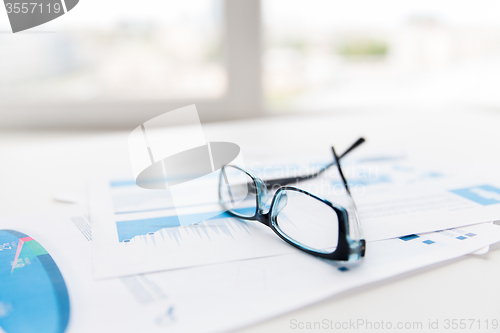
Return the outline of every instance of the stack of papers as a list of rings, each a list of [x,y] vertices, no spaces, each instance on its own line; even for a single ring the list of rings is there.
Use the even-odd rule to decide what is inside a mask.
[[[500,227],[491,222],[500,219],[500,186],[483,179],[465,177],[460,172],[402,154],[380,154],[376,155],[353,155],[343,165],[357,205],[367,245],[365,258],[357,264],[321,260],[301,252],[286,244],[269,229],[259,223],[237,220],[224,213],[218,204],[216,194],[218,175],[214,174],[199,191],[201,200],[174,207],[166,191],[140,189],[132,179],[98,179],[91,182],[88,189],[89,206],[37,216],[7,219],[0,221],[0,258],[2,287],[0,293],[0,326],[6,331],[34,309],[17,303],[18,295],[43,299],[47,304],[44,325],[54,325],[54,332],[120,331],[125,332],[185,331],[208,332],[229,331],[256,323],[352,289],[404,273],[480,251],[500,240]],[[343,201],[324,185],[335,187],[339,179],[322,179],[296,184],[334,202]],[[28,277],[23,271],[46,281],[46,294],[25,290]],[[254,172],[264,178],[281,177],[284,163],[277,163],[264,169],[254,168]],[[48,262],[57,267],[60,275],[47,273]],[[304,166],[288,164],[285,170],[292,173]],[[313,165],[324,165],[327,161],[314,161]],[[182,224],[174,217],[183,214]],[[204,214],[215,216],[203,221]]]

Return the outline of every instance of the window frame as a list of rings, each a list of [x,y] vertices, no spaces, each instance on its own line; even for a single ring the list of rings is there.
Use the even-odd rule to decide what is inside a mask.
[[[180,99],[168,99],[156,101],[102,101],[80,102],[25,102],[7,103],[0,101],[0,128],[57,128],[128,129],[165,112],[191,104],[196,104],[202,122],[208,122],[258,117],[264,115],[262,79],[261,52],[261,0],[224,0],[224,19],[225,63],[228,79],[227,92],[219,98],[209,99],[190,98]]]

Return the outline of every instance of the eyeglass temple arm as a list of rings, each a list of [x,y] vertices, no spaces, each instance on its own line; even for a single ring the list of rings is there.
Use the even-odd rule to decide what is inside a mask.
[[[359,241],[359,248],[361,256],[364,257],[366,248],[366,243],[362,235],[362,231],[361,227],[359,223],[359,218],[357,208],[351,193],[347,182],[340,165],[340,157],[338,157],[333,146],[331,148],[338,171],[341,177],[343,183],[351,201],[354,210],[353,212],[355,217],[352,222],[348,222],[350,237]],[[351,230],[351,227],[355,228],[357,230]]]
[[[281,178],[268,180],[263,181],[268,189],[274,186],[283,186],[300,181],[310,179],[316,177],[325,171],[329,168],[336,164],[336,160],[332,162],[315,173],[309,175],[296,177]],[[340,159],[356,148],[360,145],[365,142],[365,139],[361,137],[348,148],[342,155],[337,158]]]
[[[340,158],[336,153],[334,147],[332,146],[331,148],[334,158],[335,163],[337,166],[338,171],[341,177],[341,178],[346,190],[351,197],[352,197],[350,191],[348,184],[342,171],[342,169],[340,166]]]

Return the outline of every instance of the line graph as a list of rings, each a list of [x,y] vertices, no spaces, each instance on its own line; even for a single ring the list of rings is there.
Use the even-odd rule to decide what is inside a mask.
[[[120,242],[129,243],[134,237],[141,236],[144,242],[148,242],[148,239],[155,243],[155,238],[146,236],[152,236],[158,231],[164,242],[167,238],[179,244],[183,234],[190,235],[194,235],[200,238],[206,238],[210,239],[210,235],[224,235],[232,238],[232,232],[237,230],[242,231],[249,232],[249,227],[245,222],[234,220],[228,213],[224,212],[214,217],[209,218],[200,223],[198,221],[203,220],[203,216],[213,216],[214,212],[205,212],[207,213],[185,214],[182,221],[191,220],[193,224],[180,225],[179,216],[175,215],[116,222],[117,231]],[[256,208],[244,208],[241,213],[251,213]]]

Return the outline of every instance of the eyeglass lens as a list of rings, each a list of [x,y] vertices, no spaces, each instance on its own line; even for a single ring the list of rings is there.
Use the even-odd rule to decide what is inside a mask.
[[[279,192],[276,201],[274,205],[272,214],[274,217],[275,226],[282,235],[294,242],[302,246],[321,253],[332,253],[336,249],[338,241],[339,219],[335,210],[331,207],[320,200],[307,194],[293,190],[285,190]]]
[[[226,166],[222,169],[220,183],[220,195],[221,203],[224,205],[225,209],[241,217],[253,217],[257,210],[257,192],[255,189],[255,184],[252,178],[245,172],[233,166]]]

